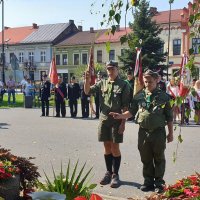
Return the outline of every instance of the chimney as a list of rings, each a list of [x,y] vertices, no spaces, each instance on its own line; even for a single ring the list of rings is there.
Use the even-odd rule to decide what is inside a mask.
[[[90,33],[94,33],[94,28],[92,27],[90,27]]]
[[[74,24],[74,20],[69,20],[69,24]]]
[[[82,26],[78,26],[78,29],[81,33],[83,31],[83,27]]]
[[[37,29],[38,27],[39,26],[35,23],[32,23],[32,25],[33,29]]]
[[[6,30],[10,28],[11,27],[4,26],[4,30]]]
[[[157,8],[158,7],[150,7],[150,12],[152,16],[153,14],[153,16],[157,14],[158,13]]]
[[[116,25],[116,31],[119,32],[120,30],[120,25]]]

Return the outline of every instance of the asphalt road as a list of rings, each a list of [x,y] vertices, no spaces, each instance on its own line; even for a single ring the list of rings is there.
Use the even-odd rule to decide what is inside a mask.
[[[33,162],[37,165],[42,176],[41,180],[44,180],[43,169],[51,177],[53,176],[51,168],[51,162],[57,172],[59,172],[61,160],[65,167],[70,159],[73,166],[78,159],[81,167],[87,160],[87,168],[93,167],[93,175],[92,182],[98,183],[105,171],[105,167],[103,155],[103,147],[102,143],[97,142],[97,132],[98,120],[92,119],[72,119],[68,117],[64,118],[46,117],[40,117],[41,112],[40,109],[32,109],[17,108],[13,109],[0,109],[0,145],[5,148],[9,148],[13,154],[26,157],[32,156],[37,158]],[[138,186],[143,183],[142,170],[142,166],[137,148],[137,135],[138,125],[127,121],[124,142],[121,146],[122,159],[120,171],[120,176],[122,183],[121,187],[117,189],[112,189],[108,186],[102,186],[98,185],[95,191],[102,194],[119,198],[138,197],[142,198],[147,195],[139,190]],[[167,163],[166,168],[165,179],[167,184],[173,183],[180,178],[196,173],[195,171],[200,172],[200,126],[190,125],[191,126],[181,128],[183,143],[178,146],[178,158],[174,164],[172,157],[177,145],[177,137],[179,133],[179,127],[174,134],[175,140],[167,145],[166,154]],[[69,116],[69,108],[67,108],[67,116]],[[52,114],[52,109],[50,113]]]

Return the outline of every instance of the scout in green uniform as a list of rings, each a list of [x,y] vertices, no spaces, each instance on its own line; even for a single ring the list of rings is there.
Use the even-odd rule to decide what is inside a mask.
[[[117,120],[108,114],[111,112],[117,112],[121,113],[127,110],[129,105],[129,96],[130,90],[128,85],[125,81],[121,80],[118,76],[118,63],[111,61],[106,64],[106,67],[108,76],[108,80],[103,79],[98,82],[94,85],[90,87],[90,77],[89,72],[86,72],[86,79],[84,87],[86,94],[93,94],[99,91],[99,96],[100,104],[101,108],[100,121],[98,129],[98,137],[99,141],[104,142],[104,146],[105,152],[104,157],[107,170],[106,174],[100,182],[101,185],[105,185],[111,183],[111,188],[116,188],[120,186],[120,182],[118,173],[120,166],[121,159],[121,155],[120,151],[119,144],[123,142],[123,133],[125,129],[125,120]]]
[[[143,77],[145,89],[140,92],[134,96],[130,109],[122,114],[114,113],[109,113],[116,119],[123,119],[131,117],[136,115],[136,120],[139,125],[138,142],[138,147],[143,165],[144,184],[139,188],[143,191],[149,191],[154,189],[155,186],[155,191],[159,193],[163,191],[164,182],[163,178],[165,170],[165,157],[164,153],[166,146],[166,140],[171,143],[173,140],[173,120],[172,109],[169,102],[169,98],[167,94],[157,88],[158,74],[150,70],[148,70],[144,73]],[[166,137],[165,125],[167,124],[169,133]]]

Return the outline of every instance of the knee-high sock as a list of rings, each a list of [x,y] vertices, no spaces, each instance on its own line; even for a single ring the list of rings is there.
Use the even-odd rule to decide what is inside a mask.
[[[109,155],[104,155],[106,165],[107,171],[109,171],[112,175],[112,167],[113,159],[113,155],[111,154],[107,154]]]
[[[113,155],[113,173],[118,175],[118,171],[119,171],[121,160],[121,156],[115,157]]]

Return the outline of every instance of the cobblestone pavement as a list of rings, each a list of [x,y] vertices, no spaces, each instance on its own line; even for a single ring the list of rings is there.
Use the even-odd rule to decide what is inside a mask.
[[[41,112],[40,109],[31,109],[17,108],[13,109],[0,109],[0,146],[11,149],[12,153],[21,156],[30,157],[28,156],[36,157],[34,163],[39,166],[39,170],[42,176],[41,181],[44,177],[43,170],[52,178],[51,162],[55,169],[59,172],[61,161],[65,167],[70,159],[73,164],[79,159],[80,166],[87,160],[87,168],[93,167],[93,175],[92,182],[97,183],[105,172],[105,167],[103,157],[103,150],[102,143],[97,142],[97,132],[98,120],[92,119],[81,119],[80,116],[76,119],[68,118],[40,117]],[[142,192],[137,188],[143,183],[142,172],[142,166],[137,148],[137,135],[138,125],[127,121],[124,142],[121,146],[122,158],[120,173],[122,184],[120,188],[116,189],[112,189],[108,186],[102,186],[98,185],[94,192],[106,195],[104,199],[108,199],[112,197],[116,199],[132,197],[137,198],[144,198],[147,194]],[[179,133],[179,126],[174,135],[175,139],[173,143],[168,143],[166,151],[166,157],[167,163],[166,168],[165,179],[167,184],[173,183],[178,179],[188,175],[193,174],[197,171],[200,172],[200,127],[195,125],[191,125],[186,127],[182,127],[182,133],[183,143],[178,146],[178,158],[174,164],[172,157],[177,145],[177,137]],[[67,116],[69,116],[69,109],[67,106]]]

